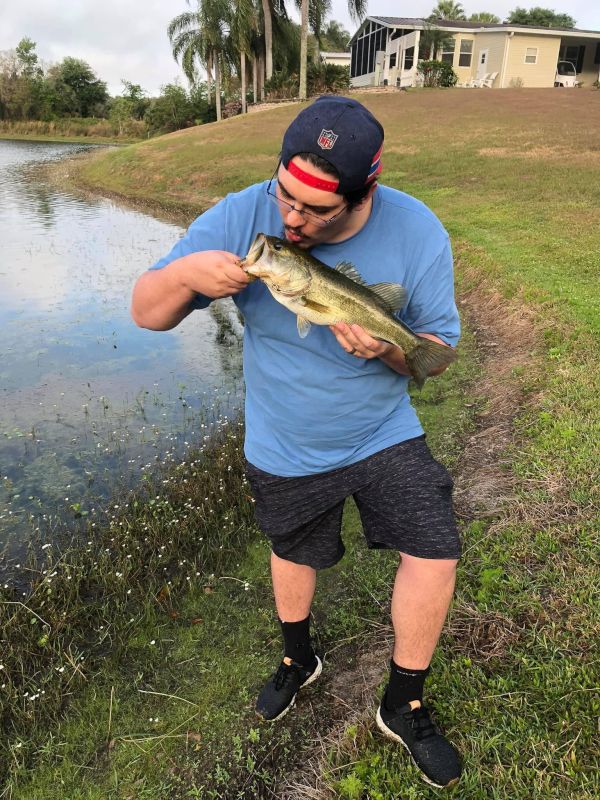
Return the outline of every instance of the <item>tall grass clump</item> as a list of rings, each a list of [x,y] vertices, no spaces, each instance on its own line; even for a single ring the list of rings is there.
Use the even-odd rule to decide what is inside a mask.
[[[0,587],[0,718],[3,726],[0,741],[0,783],[16,785],[43,754],[44,743],[63,718],[70,701],[97,677],[136,659],[136,633],[158,610],[174,620],[177,616],[174,604],[233,559],[254,532],[252,508],[243,469],[243,423],[221,417],[201,446],[180,463],[172,465],[156,477],[143,479],[140,487],[103,512],[103,518],[88,522],[85,542],[53,541],[30,553],[24,572]]]
[[[103,139],[115,140],[120,138],[126,141],[143,139],[147,137],[147,128],[145,122],[141,120],[128,120],[126,128],[121,131],[118,125],[107,119],[95,118],[75,118],[59,118],[52,120],[26,120],[0,121],[0,137],[23,136],[35,138],[45,138],[60,139],[64,138]]]

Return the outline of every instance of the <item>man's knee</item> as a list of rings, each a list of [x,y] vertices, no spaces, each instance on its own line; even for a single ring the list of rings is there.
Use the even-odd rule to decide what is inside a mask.
[[[439,581],[454,579],[456,572],[458,559],[433,559],[416,557],[407,554],[401,553],[401,558],[399,568],[402,573],[417,576],[422,579],[427,578],[441,580]]]

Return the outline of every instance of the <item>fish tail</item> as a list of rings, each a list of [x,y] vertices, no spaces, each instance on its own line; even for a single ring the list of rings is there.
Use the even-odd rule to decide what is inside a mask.
[[[411,375],[413,377],[418,388],[422,388],[423,384],[430,373],[436,370],[447,366],[456,359],[456,351],[452,348],[425,338],[419,337],[419,341],[413,350],[408,354],[406,354],[406,362]]]

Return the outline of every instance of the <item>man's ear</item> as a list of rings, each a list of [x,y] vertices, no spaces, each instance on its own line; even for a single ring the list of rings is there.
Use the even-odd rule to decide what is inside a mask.
[[[372,198],[374,192],[377,187],[377,181],[375,180],[369,187],[368,193],[366,194],[364,198],[355,204],[357,208],[359,208],[368,201]]]

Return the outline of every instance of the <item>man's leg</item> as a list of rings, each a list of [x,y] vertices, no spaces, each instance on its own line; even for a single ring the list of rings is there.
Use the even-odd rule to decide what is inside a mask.
[[[315,680],[320,674],[322,667],[320,659],[315,655],[310,642],[310,610],[316,586],[316,569],[283,559],[271,552],[271,573],[276,606],[284,639],[284,657],[279,668],[262,690],[257,701],[256,712],[264,719],[273,721],[282,717],[294,703],[297,691]]]
[[[396,575],[391,608],[395,639],[389,682],[377,715],[378,726],[389,737],[401,742],[409,752],[427,782],[440,788],[453,785],[458,781],[462,769],[459,755],[432,722],[428,711],[423,704],[423,688],[432,656],[440,636],[454,590],[457,560],[451,559],[426,559],[402,554],[402,559]]]
[[[429,665],[443,626],[454,590],[457,559],[427,559],[403,554],[397,572],[392,596],[391,613],[395,637],[394,651],[393,656],[395,663],[409,669],[425,670]]]
[[[298,622],[309,616],[316,585],[316,570],[311,567],[285,560],[271,552],[271,573],[276,606],[279,618],[285,622]]]

